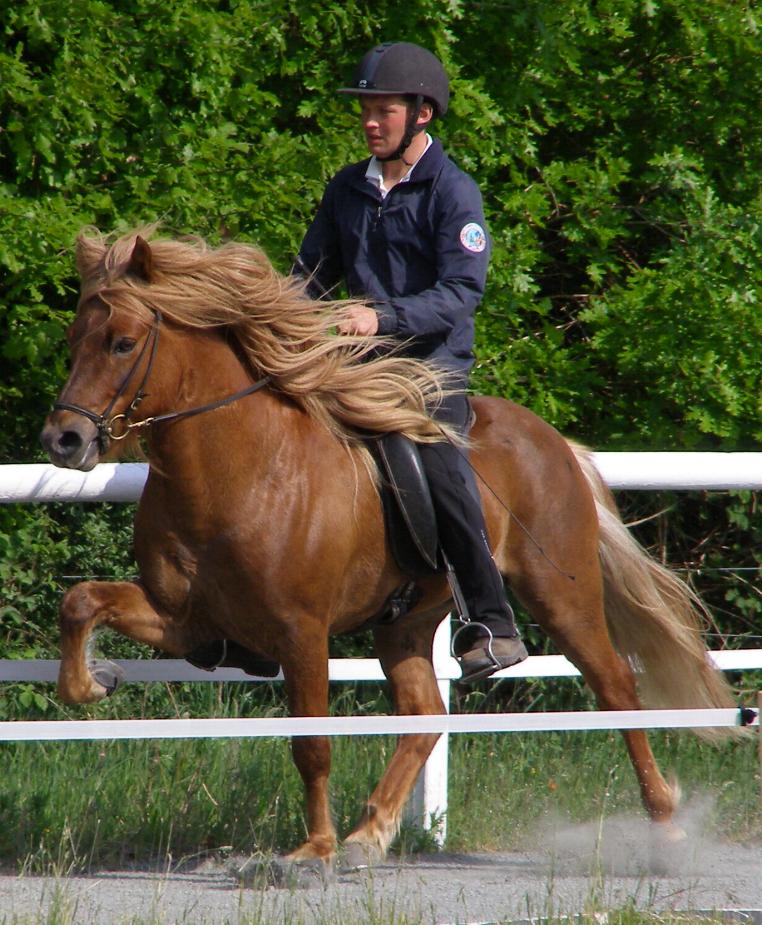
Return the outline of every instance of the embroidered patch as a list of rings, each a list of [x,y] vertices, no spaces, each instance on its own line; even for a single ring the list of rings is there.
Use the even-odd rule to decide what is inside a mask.
[[[460,241],[463,247],[468,250],[475,253],[479,253],[485,250],[487,243],[487,238],[484,230],[478,223],[472,222],[465,225],[460,232]]]

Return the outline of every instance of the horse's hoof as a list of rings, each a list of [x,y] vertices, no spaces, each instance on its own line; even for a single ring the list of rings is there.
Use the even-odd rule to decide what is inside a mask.
[[[292,890],[324,887],[332,880],[335,872],[332,864],[316,859],[297,861],[282,857],[270,857],[254,856],[241,863],[235,863],[229,871],[242,887],[261,889],[272,887]]]
[[[285,858],[274,858],[271,864],[271,874],[273,886],[289,889],[307,889],[325,886],[334,879],[335,869],[332,863],[327,863],[318,858],[298,861]]]
[[[228,865],[228,874],[239,882],[240,886],[259,889],[268,888],[271,884],[269,875],[270,859],[260,856],[253,856],[241,862],[240,858],[232,860]]]
[[[669,822],[667,823],[652,823],[649,830],[649,869],[652,874],[660,876],[668,876],[673,875],[684,867],[689,849],[689,841],[686,833],[679,825]]]
[[[384,854],[377,846],[360,842],[354,841],[345,843],[340,855],[340,872],[345,873],[357,872],[370,869],[384,861]]]
[[[125,678],[125,672],[121,667],[110,661],[109,660],[92,660],[87,666],[94,681],[106,690],[106,696],[111,696],[114,692],[123,682]]]
[[[687,833],[682,827],[672,822],[656,822],[651,823],[649,831],[652,845],[663,846],[667,848],[678,845],[687,839]]]

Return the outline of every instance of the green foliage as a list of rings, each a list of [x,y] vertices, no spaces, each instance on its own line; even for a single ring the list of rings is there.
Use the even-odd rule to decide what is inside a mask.
[[[281,270],[287,270],[328,178],[340,165],[365,155],[353,107],[334,93],[361,54],[378,40],[410,39],[436,50],[453,78],[451,113],[437,129],[446,147],[482,188],[495,248],[488,293],[478,319],[476,390],[513,397],[574,436],[604,449],[750,448],[759,440],[762,357],[755,348],[760,336],[762,112],[758,104],[760,37],[753,4],[716,0],[522,0],[485,0],[477,5],[435,0],[347,0],[128,0],[0,0],[0,354],[5,372],[0,385],[0,462],[27,462],[41,458],[36,438],[44,415],[65,377],[64,332],[77,301],[71,242],[85,223],[117,230],[159,220],[170,233],[198,232],[216,242],[230,236],[260,243]],[[71,574],[129,574],[128,511],[69,507],[60,510],[0,509],[0,638],[5,656],[55,652],[55,604]],[[683,505],[642,535],[671,561],[703,569],[698,581],[722,610],[723,629],[749,632],[762,610],[752,573],[732,585],[718,581],[711,567],[758,566],[759,530],[753,499],[710,498]],[[643,502],[627,500],[628,513],[640,517]]]
[[[660,166],[676,181],[675,171],[696,182],[685,187],[683,229],[675,226],[673,242],[655,266],[646,268],[597,298],[583,317],[595,331],[591,348],[602,361],[618,371],[617,380],[602,391],[597,417],[616,417],[640,445],[673,448],[751,446],[762,438],[760,381],[755,348],[762,335],[762,320],[756,304],[762,284],[762,228],[755,218],[739,207],[719,202],[712,191],[679,159],[664,161]],[[611,432],[613,439],[628,437],[627,432]]]
[[[760,289],[759,172],[762,131],[752,98],[759,48],[757,25],[749,8],[729,3],[575,3],[488,4],[459,24],[457,48],[478,50],[480,103],[469,97],[476,125],[459,123],[458,143],[472,145],[497,244],[490,293],[482,316],[478,385],[530,405],[553,423],[599,445],[627,447],[742,446],[758,438],[760,367],[744,348],[753,340],[759,321],[749,324]],[[652,327],[661,341],[652,357]]]
[[[66,587],[78,579],[105,576],[118,579],[133,576],[135,569],[131,559],[129,542],[133,510],[127,505],[101,505],[101,511],[64,505],[49,504],[31,509],[7,507],[1,511],[3,530],[0,534],[0,582],[3,588],[3,598],[0,606],[1,630],[0,649],[11,656],[28,657],[40,652],[52,658],[58,646],[46,615],[53,611]]]
[[[7,506],[0,509],[0,658],[57,658],[59,653],[56,617],[60,600],[66,589],[82,578],[102,577],[120,579],[135,577],[135,568],[131,553],[131,527],[134,508],[130,505],[90,505],[49,504],[32,507]],[[0,721],[49,712],[51,705],[50,697],[31,685],[1,685],[0,690]],[[139,648],[125,641],[114,641],[108,652],[116,657],[136,657]]]

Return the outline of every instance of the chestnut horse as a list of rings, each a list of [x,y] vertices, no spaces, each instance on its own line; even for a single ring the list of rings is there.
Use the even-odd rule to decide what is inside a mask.
[[[82,581],[62,599],[59,695],[67,702],[88,703],[106,696],[110,683],[88,663],[88,639],[103,625],[173,656],[185,657],[223,639],[232,643],[225,664],[249,665],[253,656],[281,664],[292,715],[321,716],[328,712],[328,635],[358,628],[375,615],[404,580],[388,549],[373,463],[359,434],[399,430],[422,442],[444,437],[426,412],[441,394],[442,378],[423,364],[377,351],[378,341],[336,334],[335,323],[345,304],[311,302],[298,281],[279,275],[259,249],[238,243],[212,248],[199,240],[152,240],[146,230],[111,240],[90,231],[77,239],[82,294],[70,333],[71,375],[45,425],[42,440],[54,464],[87,471],[139,435],[151,467],[135,520],[135,551],[141,577],[135,582]],[[501,398],[475,398],[471,448],[496,563],[517,598],[581,672],[603,710],[638,710],[642,705],[689,707],[733,706],[730,690],[706,661],[697,603],[686,586],[631,540],[587,451],[571,444],[531,412]],[[422,599],[401,622],[374,628],[375,645],[399,714],[444,713],[432,665],[432,634],[453,605],[446,579],[438,574],[421,582]],[[405,801],[437,738],[435,734],[404,735],[344,849],[383,857],[395,833]],[[308,839],[288,856],[291,862],[334,862],[338,840],[329,809],[330,744],[327,737],[299,737],[291,745],[306,790]],[[649,817],[668,831],[678,796],[659,771],[644,730],[626,730],[624,737]]]

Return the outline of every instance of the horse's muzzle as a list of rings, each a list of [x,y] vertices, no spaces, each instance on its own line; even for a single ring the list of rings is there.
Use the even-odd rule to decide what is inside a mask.
[[[55,412],[49,416],[41,433],[41,443],[53,464],[60,467],[89,471],[98,463],[100,454],[98,439],[98,429],[92,422],[84,418],[71,418],[68,422],[64,419],[71,416],[59,412]]]

